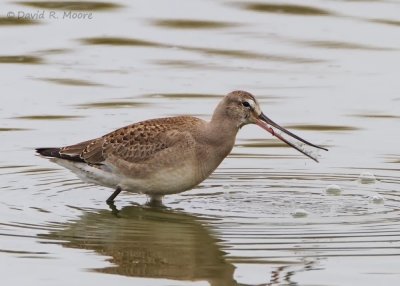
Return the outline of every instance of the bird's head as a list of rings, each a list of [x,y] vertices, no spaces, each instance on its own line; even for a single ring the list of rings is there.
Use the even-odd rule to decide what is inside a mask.
[[[303,139],[282,127],[270,119],[263,113],[259,104],[255,97],[251,94],[245,91],[233,91],[224,97],[218,106],[215,113],[221,115],[236,125],[237,129],[245,125],[250,124],[255,124],[261,127],[282,141],[314,160],[317,161],[316,157],[307,152],[302,148],[301,148],[299,144],[295,144],[291,139],[295,139],[307,145],[320,149],[327,150],[327,149],[313,144]],[[291,138],[290,139],[283,137],[282,131]]]

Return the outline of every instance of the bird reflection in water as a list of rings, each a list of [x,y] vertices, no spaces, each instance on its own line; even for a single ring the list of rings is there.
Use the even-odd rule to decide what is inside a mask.
[[[133,205],[124,207],[119,211],[112,205],[112,211],[104,210],[97,210],[84,213],[79,219],[64,224],[57,230],[40,236],[47,239],[60,240],[60,244],[65,247],[92,250],[99,254],[111,257],[108,261],[114,265],[107,267],[93,270],[97,272],[143,278],[159,278],[186,281],[207,281],[210,286],[254,286],[279,285],[283,282],[287,285],[298,285],[291,280],[294,272],[310,270],[310,263],[296,265],[293,270],[293,264],[275,268],[270,274],[266,270],[265,277],[268,283],[264,284],[241,284],[235,281],[234,276],[235,266],[226,259],[226,254],[222,249],[221,241],[212,230],[210,218],[200,217],[163,207]]]
[[[225,260],[225,254],[207,225],[208,218],[200,218],[180,212],[158,207],[138,206],[127,206],[118,211],[114,208],[112,212],[104,210],[86,213],[77,220],[63,225],[62,229],[41,236],[48,239],[63,240],[59,243],[65,247],[93,250],[102,255],[110,256],[109,262],[114,266],[93,270],[98,272],[144,278],[160,278],[187,281],[206,281],[213,286],[227,286],[238,285],[233,278],[234,266]]]

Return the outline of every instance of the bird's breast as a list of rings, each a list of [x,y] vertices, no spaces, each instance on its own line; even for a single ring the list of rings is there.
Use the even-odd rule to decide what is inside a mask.
[[[225,144],[216,146],[212,146],[198,150],[197,154],[198,168],[197,172],[201,175],[198,176],[203,180],[207,178],[221,163],[230,153],[232,149],[234,144]]]
[[[136,192],[148,194],[158,194],[162,195],[179,193],[191,189],[203,180],[199,175],[198,171],[198,167],[194,161],[183,161],[179,164],[157,170],[150,176],[140,178],[124,177],[121,183],[121,187],[126,190]]]

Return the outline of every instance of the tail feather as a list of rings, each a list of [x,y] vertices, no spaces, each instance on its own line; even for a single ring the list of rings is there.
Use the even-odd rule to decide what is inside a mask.
[[[50,157],[65,159],[67,160],[79,162],[84,162],[84,160],[78,156],[71,156],[63,154],[60,153],[61,148],[36,148],[36,152],[41,155],[43,156]]]
[[[60,157],[60,153],[59,153],[61,148],[37,148],[36,151],[38,154],[49,157]]]

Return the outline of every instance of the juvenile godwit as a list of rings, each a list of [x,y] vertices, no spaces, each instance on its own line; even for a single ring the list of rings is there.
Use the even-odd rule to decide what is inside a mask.
[[[304,140],[280,126],[263,114],[257,101],[253,95],[244,91],[233,91],[223,98],[216,108],[210,122],[193,117],[187,116],[153,119],[140,122],[118,129],[101,137],[66,147],[52,148],[39,148],[35,150],[43,156],[52,157],[55,162],[69,169],[78,175],[83,180],[115,189],[114,193],[105,201],[110,204],[122,190],[137,193],[143,193],[149,196],[152,201],[160,201],[164,195],[179,193],[193,188],[208,177],[231,151],[234,145],[236,136],[241,127],[248,124],[256,124],[286,143],[312,159],[318,161],[300,146],[285,138],[280,131],[303,143],[316,148],[327,150]]]

